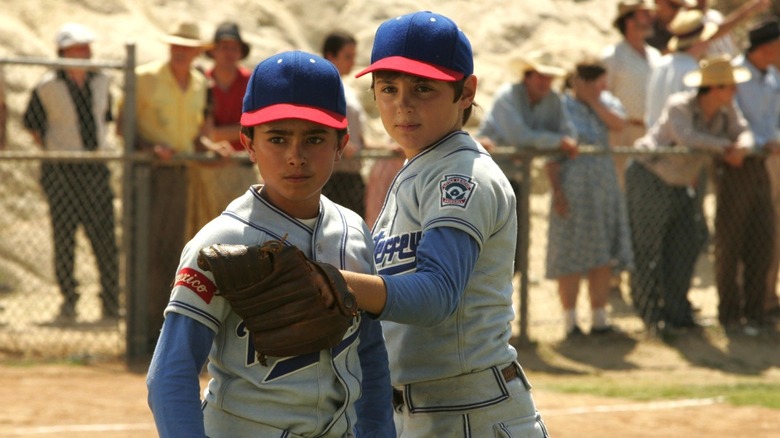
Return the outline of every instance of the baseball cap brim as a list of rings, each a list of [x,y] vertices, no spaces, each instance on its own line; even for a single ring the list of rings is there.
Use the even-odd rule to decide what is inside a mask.
[[[448,81],[457,81],[463,78],[465,74],[439,66],[399,56],[391,56],[379,60],[355,75],[356,78],[375,71],[384,70],[396,71],[435,80]]]
[[[322,109],[309,106],[284,103],[262,108],[256,111],[243,113],[240,120],[241,126],[252,126],[285,119],[297,119],[309,121],[333,128],[338,129],[343,129],[347,128],[348,124],[347,118],[343,115]]]

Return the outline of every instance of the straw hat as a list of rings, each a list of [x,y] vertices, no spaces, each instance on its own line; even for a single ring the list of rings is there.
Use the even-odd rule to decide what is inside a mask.
[[[718,25],[705,19],[704,14],[699,10],[685,10],[677,13],[675,17],[669,25],[669,30],[673,36],[668,43],[668,49],[673,52],[680,50],[684,50],[696,43],[709,40],[718,30]]]
[[[650,11],[655,10],[655,5],[648,0],[622,0],[618,3],[617,16],[613,21],[613,25],[617,26],[618,21],[628,14],[640,10],[646,10]]]
[[[528,71],[535,71],[543,75],[555,77],[564,77],[568,72],[563,68],[557,66],[553,59],[553,56],[547,52],[533,51],[516,58],[511,61],[511,67],[513,71],[519,71],[521,75]]]
[[[746,68],[741,66],[737,67],[732,66],[728,56],[718,56],[704,59],[700,63],[700,68],[685,75],[683,81],[686,86],[693,87],[729,85],[742,83],[748,81],[751,77],[750,71]]]
[[[195,22],[183,21],[174,25],[170,33],[161,37],[162,41],[172,45],[191,47],[205,47],[209,45],[207,42],[201,40],[199,28]]]

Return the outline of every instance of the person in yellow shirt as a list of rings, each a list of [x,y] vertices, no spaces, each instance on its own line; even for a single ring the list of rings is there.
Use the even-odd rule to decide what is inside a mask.
[[[204,150],[199,140],[203,132],[206,112],[208,83],[206,77],[192,65],[194,60],[208,47],[208,43],[201,40],[197,23],[184,21],[176,24],[170,33],[160,39],[169,45],[169,59],[162,61],[156,61],[136,67],[137,86],[135,131],[136,135],[136,150],[151,152],[157,159],[152,164],[149,198],[150,207],[148,224],[136,224],[149,230],[149,254],[147,278],[149,294],[148,307],[149,333],[148,352],[152,353],[163,321],[163,312],[168,300],[171,281],[170,273],[175,272],[181,250],[185,242],[185,228],[188,206],[188,165],[169,161],[177,154],[198,152]],[[120,103],[120,125],[123,116]]]

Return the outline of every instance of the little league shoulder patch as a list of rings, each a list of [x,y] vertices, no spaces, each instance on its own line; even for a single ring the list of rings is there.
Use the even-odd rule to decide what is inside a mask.
[[[215,283],[210,280],[206,275],[194,269],[188,268],[183,268],[176,275],[174,286],[182,286],[192,291],[208,304],[210,303],[217,289]]]
[[[440,191],[441,195],[440,202],[440,207],[457,207],[466,208],[469,201],[477,186],[477,184],[471,176],[457,175],[445,175],[443,180],[440,183]]]

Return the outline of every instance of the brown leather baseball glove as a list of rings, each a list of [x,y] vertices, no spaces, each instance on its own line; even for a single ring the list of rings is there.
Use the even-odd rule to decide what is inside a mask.
[[[309,260],[297,247],[285,245],[282,241],[274,240],[255,246],[215,244],[199,250],[198,265],[201,269],[212,272],[218,289],[216,294],[223,296],[242,319],[252,336],[259,361],[266,366],[266,356],[295,356],[334,347],[341,341],[357,312],[356,300],[339,271],[334,266]]]

